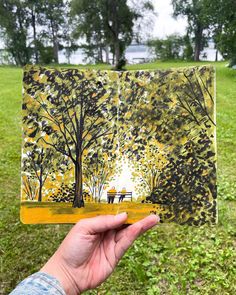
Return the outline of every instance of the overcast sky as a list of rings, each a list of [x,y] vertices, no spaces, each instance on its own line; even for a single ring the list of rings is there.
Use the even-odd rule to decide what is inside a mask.
[[[161,38],[167,35],[175,33],[178,33],[182,35],[184,34],[186,30],[185,29],[187,25],[187,23],[186,19],[182,18],[179,17],[176,21],[172,16],[173,11],[171,3],[171,0],[153,0],[153,3],[155,7],[155,9],[158,15],[157,15],[154,28],[153,36],[156,36]]]

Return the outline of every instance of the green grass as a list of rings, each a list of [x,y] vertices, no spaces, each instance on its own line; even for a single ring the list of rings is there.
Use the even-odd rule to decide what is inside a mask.
[[[101,287],[94,291],[87,292],[93,294],[193,294],[236,294],[236,175],[236,71],[226,68],[224,63],[217,63],[217,125],[218,167],[219,199],[219,223],[216,227],[204,226],[200,228],[174,225],[162,225],[141,237],[127,253],[111,277]],[[7,294],[22,279],[33,272],[37,271],[54,251],[69,229],[69,225],[24,225],[19,222],[20,167],[21,128],[20,123],[21,89],[22,69],[12,67],[0,67],[0,209],[0,294]],[[175,67],[197,64],[191,63],[171,63],[167,62],[128,66],[127,69],[151,69]],[[93,68],[110,68],[105,65],[98,65]]]

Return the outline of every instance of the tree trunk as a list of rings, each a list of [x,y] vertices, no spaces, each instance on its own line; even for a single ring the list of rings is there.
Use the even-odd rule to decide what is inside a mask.
[[[58,63],[58,55],[59,47],[57,33],[57,27],[56,29],[52,20],[50,20],[52,33],[53,50],[54,60],[55,63]]]
[[[53,37],[53,49],[54,59],[55,63],[58,63],[59,62],[58,53],[59,49],[57,37]]]
[[[194,61],[200,61],[200,54],[201,50],[200,47],[201,49],[200,45],[201,46],[199,42],[195,42],[195,48],[194,57]]]
[[[203,28],[202,30],[201,26],[198,26],[195,32],[195,44],[194,57],[194,61],[200,61],[200,55],[202,48],[202,44],[203,32]]]
[[[103,50],[101,46],[99,46],[99,62],[102,63],[103,63]]]
[[[77,159],[75,166],[75,194],[73,203],[73,207],[77,208],[84,207],[83,192],[82,174],[82,157],[81,153],[80,153]]]
[[[105,48],[106,58],[106,63],[109,64],[109,47],[107,44]]]
[[[39,189],[38,202],[41,202],[42,200],[42,191],[43,185],[41,180],[39,183]]]
[[[215,61],[218,61],[218,49],[216,49],[215,56]]]
[[[35,18],[35,14],[33,10],[33,8],[31,12],[32,22],[33,33],[34,45],[34,49],[35,59],[35,63],[38,64],[39,62],[38,52],[37,39],[36,27]]]
[[[117,67],[120,60],[120,47],[119,40],[116,40],[115,44],[114,42],[115,50],[115,67]]]

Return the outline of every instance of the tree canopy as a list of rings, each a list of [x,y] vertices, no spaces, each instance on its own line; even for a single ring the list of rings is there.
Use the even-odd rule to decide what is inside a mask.
[[[113,143],[113,138],[116,133],[117,99],[117,92],[113,83],[109,83],[110,80],[116,79],[116,74],[105,72],[70,70],[59,71],[55,70],[48,70],[44,68],[30,69],[25,72],[24,78],[25,88],[24,105],[27,105],[27,116],[24,117],[25,126],[31,130],[30,137],[35,138],[44,147],[50,148],[65,158],[70,160],[70,163],[74,170],[75,185],[74,206],[79,207],[83,206],[83,182],[82,178],[83,172],[83,157],[91,152],[95,146],[99,150],[99,142],[103,151],[110,148]],[[92,165],[89,161],[87,165]],[[47,81],[47,87],[44,86]],[[59,161],[58,157],[55,161]]]
[[[68,61],[72,52],[81,47],[89,62],[99,62],[113,63],[118,70],[123,68],[125,64],[125,49],[133,42],[141,42],[146,43],[150,39],[149,43],[155,50],[156,57],[163,60],[183,58],[188,60],[193,59],[198,62],[202,58],[200,54],[210,39],[214,40],[217,58],[218,50],[226,59],[230,59],[231,65],[235,64],[236,41],[235,34],[236,28],[235,19],[235,0],[230,0],[213,2],[209,0],[172,0],[173,16],[177,18],[181,16],[187,19],[186,35],[182,37],[171,35],[161,39],[153,39],[153,22],[156,14],[152,0],[98,0],[94,1],[76,0],[10,0],[1,0],[0,5],[0,31],[8,60],[18,65],[24,65],[28,63],[46,64],[59,62],[59,50],[63,49]]]
[[[87,45],[84,45],[92,51],[96,51],[97,61],[103,62],[102,51],[107,45],[110,48],[114,56],[114,62],[117,68],[119,68],[120,59],[124,58],[124,52],[126,47],[131,43],[134,38],[134,25],[137,20],[144,17],[145,11],[153,11],[154,9],[151,1],[139,1],[139,9],[135,8],[134,9],[135,3],[133,3],[133,7],[130,7],[127,0],[100,0],[96,1],[72,0],[72,13],[76,18],[76,24],[75,35],[81,37],[85,36]]]
[[[174,17],[182,16],[186,16],[188,23],[187,30],[188,34],[192,34],[194,43],[194,60],[198,62],[200,58],[200,54],[205,44],[206,31],[209,27],[210,23],[209,24],[209,19],[206,13],[206,1],[202,0],[172,0],[172,3],[174,11]]]

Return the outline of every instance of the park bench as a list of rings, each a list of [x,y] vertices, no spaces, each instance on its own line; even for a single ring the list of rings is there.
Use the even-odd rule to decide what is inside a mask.
[[[114,196],[116,199],[116,197],[120,197],[121,195],[125,195],[125,196],[124,200],[126,198],[130,198],[132,203],[132,192],[120,193],[122,192],[111,193],[107,192],[107,197],[110,196]]]

